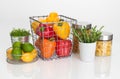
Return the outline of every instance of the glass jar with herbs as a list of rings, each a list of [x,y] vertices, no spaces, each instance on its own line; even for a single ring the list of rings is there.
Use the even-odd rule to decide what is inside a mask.
[[[91,28],[91,26],[92,24],[85,22],[78,22],[77,25],[73,25],[77,32],[80,34],[79,29],[83,27],[84,26],[88,31],[89,32]],[[79,53],[79,42],[78,38],[74,35],[73,36],[73,48],[72,52],[75,53]]]
[[[19,41],[24,43],[25,42],[29,42],[29,38],[30,32],[28,30],[24,29],[17,28],[19,29],[14,29],[10,32],[11,40],[12,44],[17,41]]]

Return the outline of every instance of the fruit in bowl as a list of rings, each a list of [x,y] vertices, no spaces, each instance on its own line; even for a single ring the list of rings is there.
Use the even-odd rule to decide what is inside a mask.
[[[7,54],[7,58],[11,60],[13,59],[11,52],[12,54],[12,48],[8,48],[6,52]]]
[[[22,51],[21,48],[16,47],[12,49],[12,54],[11,52],[13,59],[18,60],[20,60],[22,55]]]
[[[24,52],[31,52],[34,48],[34,47],[31,43],[27,42],[23,44],[21,45],[23,46],[21,46]]]
[[[8,48],[6,52],[7,56],[7,59],[13,61],[14,62],[18,61],[16,62],[21,61],[19,62],[23,61],[21,62],[26,62],[26,63],[34,61],[34,60],[37,56],[37,51],[31,43],[27,42],[23,43],[19,42],[14,42],[12,46],[13,47]]]

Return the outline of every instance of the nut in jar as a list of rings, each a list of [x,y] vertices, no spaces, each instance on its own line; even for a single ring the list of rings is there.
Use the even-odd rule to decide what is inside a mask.
[[[111,55],[112,45],[113,34],[107,32],[103,32],[100,38],[97,42],[96,49],[96,56],[110,56]]]

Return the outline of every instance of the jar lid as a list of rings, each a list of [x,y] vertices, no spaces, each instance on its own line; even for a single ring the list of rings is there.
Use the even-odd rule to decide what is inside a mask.
[[[92,28],[92,24],[87,22],[78,22],[78,27],[81,28],[85,26],[87,29],[91,29]]]
[[[87,30],[88,29],[91,29],[92,28],[92,24],[87,22],[78,22],[75,26],[75,28],[81,28],[85,26]]]
[[[99,40],[112,40],[113,38],[113,34],[108,32],[102,32],[102,33]]]

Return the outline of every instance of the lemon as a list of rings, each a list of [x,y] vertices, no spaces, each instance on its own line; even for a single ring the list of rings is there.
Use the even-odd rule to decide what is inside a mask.
[[[24,53],[21,58],[22,61],[25,62],[32,62],[34,58],[32,54],[29,52],[25,53]]]
[[[12,48],[8,48],[6,52],[7,52],[7,58],[11,60],[13,59],[11,52],[12,54]]]
[[[34,48],[32,52],[31,52],[33,56],[33,58],[36,58],[37,54],[37,50],[35,49]]]

